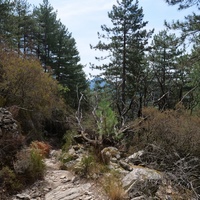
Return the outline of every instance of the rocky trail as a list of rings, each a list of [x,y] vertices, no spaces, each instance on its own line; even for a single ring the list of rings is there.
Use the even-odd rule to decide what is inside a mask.
[[[47,169],[44,180],[38,181],[30,187],[23,191],[22,193],[18,194],[11,198],[13,200],[69,200],[106,200],[108,199],[103,192],[103,190],[99,187],[97,183],[92,182],[81,179],[77,176],[76,176],[71,172],[64,170],[60,170],[59,162],[56,157],[57,152],[55,150],[51,152],[50,158],[45,159],[45,162]]]
[[[81,178],[70,171],[60,169],[60,163],[58,159],[61,152],[60,151],[52,150],[49,157],[44,160],[47,168],[44,180],[38,181],[22,192],[9,199],[10,200],[105,200],[116,199],[139,200],[195,200],[200,199],[194,195],[189,195],[188,190],[179,189],[172,183],[170,179],[166,179],[165,173],[146,167],[133,164],[142,156],[144,152],[140,151],[133,154],[126,158],[122,158],[119,153],[118,149],[112,147],[108,147],[101,151],[107,154],[115,152],[110,158],[109,169],[116,170],[121,174],[121,181],[124,191],[125,198],[109,198],[96,178],[95,180]],[[80,158],[85,154],[84,148],[78,148],[75,146],[68,151],[67,155],[70,155],[77,159],[71,162],[80,162]]]

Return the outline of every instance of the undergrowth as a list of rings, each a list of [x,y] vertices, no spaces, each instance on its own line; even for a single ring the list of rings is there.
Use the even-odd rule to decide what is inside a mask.
[[[102,179],[101,183],[103,187],[103,188],[110,199],[111,200],[121,200],[125,199],[126,195],[126,194],[121,182],[120,175],[117,171],[112,170],[109,174],[105,174]]]

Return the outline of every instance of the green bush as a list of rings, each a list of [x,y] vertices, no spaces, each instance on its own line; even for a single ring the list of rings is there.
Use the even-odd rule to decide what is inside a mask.
[[[96,116],[98,117],[97,125],[98,127],[98,131],[100,135],[113,136],[115,136],[115,127],[117,124],[117,118],[115,113],[112,109],[109,102],[105,100],[103,100],[99,102],[98,108],[96,112]]]
[[[0,171],[0,189],[3,189],[0,191],[4,191],[6,193],[12,193],[17,191],[21,189],[22,188],[22,184],[20,182],[17,178],[14,172],[10,168],[6,166],[7,167],[3,167]]]
[[[95,168],[95,160],[93,156],[91,155],[85,155],[87,156],[83,156],[78,166],[76,167],[75,168],[75,172],[81,176],[88,178],[92,176],[94,168]]]
[[[38,179],[39,179],[43,178],[45,170],[45,166],[42,155],[41,154],[39,150],[35,149],[31,149],[27,148],[28,149],[24,149],[17,154],[17,159],[14,164],[14,168],[16,173],[24,180],[21,181],[26,182],[32,182]]]
[[[30,153],[31,159],[31,166],[30,164],[29,170],[30,176],[31,176],[33,180],[35,180],[43,178],[45,170],[45,166],[42,155],[41,155],[39,150],[36,149],[32,149]]]
[[[62,151],[65,152],[67,152],[70,148],[73,143],[74,142],[73,137],[76,133],[72,130],[68,130],[70,131],[67,131],[63,138],[63,143],[64,143],[62,147]]]
[[[91,178],[95,179],[99,178],[102,174],[107,172],[109,171],[108,166],[102,163],[96,155],[95,155],[91,152],[89,152],[88,155],[84,155],[79,163],[75,166],[74,165],[74,170],[77,174],[86,178]]]

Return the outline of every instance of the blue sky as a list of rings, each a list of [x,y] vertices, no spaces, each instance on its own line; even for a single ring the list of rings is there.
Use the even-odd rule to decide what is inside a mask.
[[[84,69],[87,75],[90,73],[93,74],[99,73],[96,71],[91,71],[89,68],[89,63],[97,63],[94,57],[103,55],[96,51],[90,49],[90,44],[95,45],[99,42],[98,41],[97,32],[101,32],[100,26],[104,24],[108,25],[110,24],[110,20],[107,15],[108,11],[112,10],[112,5],[116,4],[116,0],[49,0],[50,3],[57,12],[58,19],[67,27],[69,31],[75,39],[77,44],[77,48],[80,54],[81,59],[81,63],[86,66]],[[156,33],[164,29],[164,20],[170,21],[178,19],[183,19],[189,13],[191,13],[191,9],[182,11],[178,11],[176,6],[168,6],[164,0],[139,0],[139,6],[143,8],[144,20],[149,22],[146,27],[148,30],[154,28]],[[29,3],[38,6],[36,5],[42,4],[43,0],[28,0]]]

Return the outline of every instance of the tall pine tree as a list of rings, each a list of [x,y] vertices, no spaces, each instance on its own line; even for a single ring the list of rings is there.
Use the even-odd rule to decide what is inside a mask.
[[[40,4],[40,6],[35,8],[33,13],[35,18],[37,22],[37,32],[35,33],[36,37],[37,44],[36,45],[36,52],[39,59],[41,60],[44,67],[44,71],[46,72],[49,65],[51,65],[51,51],[53,50],[53,46],[56,45],[55,39],[56,35],[56,31],[59,27],[58,28],[57,14],[58,13],[54,12],[54,9],[50,4],[48,0],[43,0],[43,4]]]
[[[139,4],[138,0],[118,0],[117,5],[113,5],[112,11],[108,13],[108,16],[111,20],[113,26],[111,28],[104,25],[101,26],[102,30],[106,33],[98,36],[103,39],[108,39],[109,43],[105,43],[101,41],[95,46],[91,47],[100,50],[108,51],[110,60],[109,64],[105,64],[99,67],[94,65],[93,67],[104,71],[101,74],[109,81],[109,86],[115,84],[115,89],[118,108],[120,115],[122,118],[127,109],[127,105],[131,106],[130,105],[134,98],[141,91],[138,91],[142,76],[144,68],[143,67],[143,58],[144,54],[147,48],[148,39],[152,36],[153,30],[148,32],[148,31],[144,29],[148,22],[143,21],[143,9],[139,8]]]
[[[183,50],[179,47],[180,43],[179,37],[178,39],[175,34],[168,34],[166,30],[163,30],[154,36],[152,43],[152,49],[150,54],[149,59],[151,62],[150,68],[151,67],[155,78],[154,81],[154,94],[156,99],[160,99],[158,103],[160,109],[170,108],[174,108],[175,104],[178,103],[178,102],[181,97],[177,96],[178,85],[177,85],[180,73],[181,73],[180,69],[178,67],[178,59],[182,54],[183,56]]]
[[[65,87],[66,87],[70,90],[66,95],[65,93],[65,97],[68,103],[73,101],[73,106],[77,106],[78,102],[78,101],[77,97],[79,93],[84,91],[87,87],[86,78],[85,74],[83,70],[83,65],[80,64],[80,58],[79,53],[76,47],[76,43],[74,37],[73,39],[72,35],[64,25],[60,22],[59,27],[56,31],[56,37],[53,39],[56,41],[56,45],[53,47],[52,54],[53,54],[52,59],[52,67],[57,80]]]

